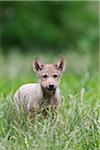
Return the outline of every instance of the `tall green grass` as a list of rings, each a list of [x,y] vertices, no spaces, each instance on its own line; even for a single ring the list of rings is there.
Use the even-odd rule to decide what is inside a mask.
[[[98,73],[92,66],[91,61],[91,56],[88,54],[84,55],[72,53],[68,53],[64,55],[66,62],[66,70],[62,78],[60,87],[62,96],[62,106],[57,118],[51,119],[51,117],[45,118],[40,114],[38,114],[32,124],[30,124],[26,115],[24,115],[22,119],[18,120],[14,103],[12,97],[15,90],[21,85],[30,82],[36,82],[37,80],[32,71],[31,65],[33,57],[30,53],[26,56],[18,53],[12,53],[5,57],[1,55],[0,58],[0,118],[0,149],[9,150],[52,150],[99,150],[100,126],[99,109],[99,102],[100,96],[98,86],[99,86]],[[51,53],[49,56],[41,54],[39,54],[44,61],[45,62],[50,62],[51,58],[53,61],[58,56],[53,56]]]

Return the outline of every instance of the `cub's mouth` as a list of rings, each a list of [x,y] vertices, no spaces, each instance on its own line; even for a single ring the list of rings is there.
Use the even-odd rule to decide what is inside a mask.
[[[49,92],[50,91],[54,91],[56,89],[54,88],[47,88]]]

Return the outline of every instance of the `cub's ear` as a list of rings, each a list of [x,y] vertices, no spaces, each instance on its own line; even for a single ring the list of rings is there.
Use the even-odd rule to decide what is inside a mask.
[[[33,66],[33,71],[36,72],[37,72],[43,69],[43,65],[40,60],[39,57],[36,57],[33,61],[32,68]]]
[[[65,69],[64,58],[61,56],[60,56],[55,66],[56,66],[57,70],[62,71],[62,73]]]

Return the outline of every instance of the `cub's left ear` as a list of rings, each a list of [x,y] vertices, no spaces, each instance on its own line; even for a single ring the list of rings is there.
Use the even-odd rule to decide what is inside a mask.
[[[64,72],[63,71],[65,70],[65,66],[64,59],[62,56],[60,56],[56,64],[57,70]]]

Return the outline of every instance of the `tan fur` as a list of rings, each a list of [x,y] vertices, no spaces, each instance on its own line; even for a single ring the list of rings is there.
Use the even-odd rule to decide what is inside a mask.
[[[61,75],[64,70],[64,61],[62,57],[56,62],[58,63],[54,64],[43,64],[41,63],[39,58],[35,58],[35,59],[33,62],[33,69],[37,76],[39,80],[39,83],[34,83],[26,84],[20,87],[16,92],[14,96],[14,100],[16,105],[17,110],[19,113],[20,107],[24,106],[23,107],[25,112],[27,112],[29,116],[29,118],[31,118],[33,117],[35,112],[37,111],[42,107],[46,108],[53,107],[54,107],[55,110],[58,111],[61,105],[61,98],[60,94],[59,85]]]

